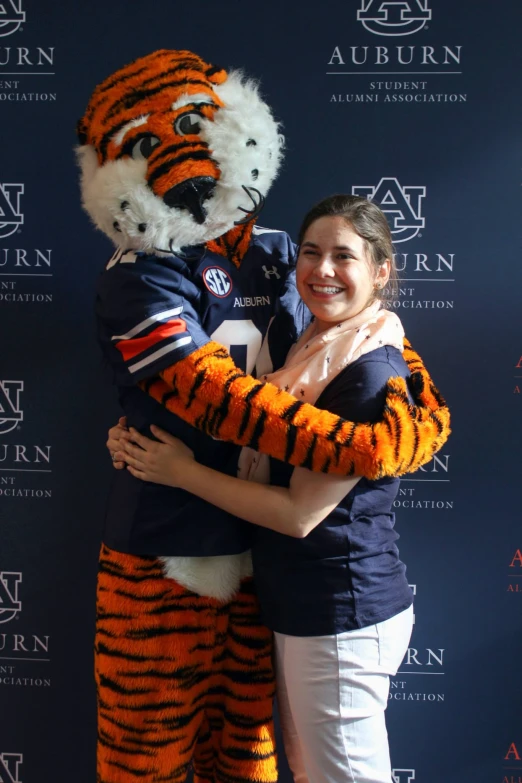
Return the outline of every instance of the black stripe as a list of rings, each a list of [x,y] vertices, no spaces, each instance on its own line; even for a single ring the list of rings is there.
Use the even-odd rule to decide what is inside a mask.
[[[118,676],[131,679],[137,678],[148,677],[162,679],[177,679],[181,681],[177,687],[181,689],[189,689],[203,681],[208,677],[208,671],[204,670],[198,672],[196,666],[191,667],[187,666],[167,671],[167,672],[156,669],[149,668],[144,670],[125,672],[118,672]]]
[[[356,429],[357,425],[354,423],[350,422],[351,428],[350,434],[347,436],[342,444],[344,447],[348,447],[351,445]]]
[[[149,85],[156,80],[163,78],[168,75],[171,75],[182,70],[187,70],[192,69],[198,71],[203,75],[201,64],[196,58],[187,58],[181,62],[174,59],[172,62],[179,62],[176,66],[168,69],[152,76],[142,82],[141,86]],[[210,86],[206,83],[207,88]]]
[[[179,606],[175,603],[167,603],[163,605],[147,611],[147,615],[158,615],[176,611],[177,612],[184,612],[188,611],[193,612],[208,612],[209,608],[209,604],[203,605],[199,605]],[[195,596],[200,597],[196,594],[191,594],[191,597]],[[176,596],[175,600],[177,600]]]
[[[120,744],[117,745],[107,741],[98,733],[98,742],[102,745],[106,747],[124,754],[133,755],[139,755],[143,754],[150,757],[154,757],[156,754],[152,751],[149,752],[143,749],[140,750],[136,749],[129,749],[124,747]]]
[[[327,457],[321,468],[321,472],[326,473],[328,473],[330,465],[331,465],[331,461],[329,457]]]
[[[141,601],[145,602],[160,601],[171,593],[170,589],[164,591],[164,592],[151,595],[145,595],[129,593],[122,589],[116,589],[112,591],[117,595],[135,600],[137,602]],[[176,601],[186,601],[191,600],[195,597],[200,598],[200,596],[194,593],[188,591],[182,595],[177,595],[175,598]],[[205,606],[200,607],[196,605],[197,606],[178,606],[177,608],[181,611],[205,611],[209,608]]]
[[[149,562],[144,565],[135,566],[136,570],[144,572],[149,572],[157,570],[161,570],[161,566],[158,562],[158,559],[154,556],[140,556],[140,560],[148,560]]]
[[[158,150],[157,155],[153,152],[149,159],[149,165],[155,165],[157,161],[164,157],[180,150],[180,149],[191,148],[201,146],[206,149],[208,149],[208,143],[201,141],[186,141],[171,145],[163,149]]]
[[[165,393],[162,398],[162,402],[163,406],[168,407],[168,404],[169,400],[178,398],[179,396],[179,392],[176,387],[174,389],[170,391]]]
[[[284,461],[289,462],[294,450],[296,442],[298,429],[293,425],[289,425],[287,432],[287,440]],[[299,402],[297,404],[301,405]]]
[[[217,73],[218,73],[225,70],[223,67],[219,66],[213,66],[208,69],[207,68],[206,74],[207,78],[209,78]]]
[[[248,425],[250,419],[251,409],[251,402],[264,386],[261,382],[258,382],[247,394],[245,397],[245,402],[246,406],[238,433],[238,438],[241,438],[244,434]]]
[[[313,469],[313,455],[316,447],[317,441],[317,435],[318,434],[314,433],[311,443],[308,448],[305,458],[301,464],[302,467],[310,469]]]
[[[109,613],[104,613],[100,611],[97,619],[100,621],[113,620],[111,619],[132,620],[132,615],[125,614]]]
[[[113,649],[110,648],[101,641],[97,641],[96,646],[96,650],[97,654],[120,659],[123,661],[148,663],[153,662],[160,662],[164,661],[172,663],[172,656],[163,656],[141,655]],[[112,709],[108,704],[107,709]]]
[[[211,403],[207,403],[204,415],[201,419],[201,431],[210,434],[211,430],[209,423],[210,416],[212,411],[212,407]]]
[[[115,719],[110,709],[107,712],[100,710],[100,717],[104,720],[126,731],[130,731],[134,732],[138,734],[148,734],[150,731],[150,729],[142,729],[132,726],[126,724],[122,722]]]
[[[207,148],[206,150],[197,150],[179,155],[179,156],[170,160],[166,161],[160,165],[152,172],[150,174],[147,181],[148,186],[152,188],[153,184],[162,176],[170,171],[175,166],[187,160],[207,160],[212,161],[210,153]]]
[[[118,572],[116,569],[114,569],[107,564],[100,562],[100,573],[107,573],[108,575],[127,580],[127,581],[136,583],[151,580],[162,578],[161,574],[156,575],[158,576],[148,575],[141,576],[135,575],[131,575],[127,573]]]
[[[126,688],[120,685],[112,679],[100,673],[99,676],[100,687],[106,688],[113,692],[123,695],[132,695],[154,693],[155,689],[148,688],[146,689],[141,688],[135,689]]]
[[[300,410],[304,403],[296,399],[296,401],[290,405],[282,415],[282,418],[288,421],[292,422],[297,412]]]
[[[137,770],[129,767],[119,762],[112,760],[108,759],[107,764],[114,766],[137,777],[148,777],[150,774],[150,770]],[[101,780],[100,783],[104,783]]]
[[[131,640],[145,640],[152,639],[173,634],[179,634],[188,635],[211,631],[213,627],[212,625],[202,625],[198,626],[190,625],[184,625],[180,626],[175,624],[171,626],[161,626],[153,628],[141,628],[131,629],[127,631],[125,638]]]
[[[253,433],[249,445],[253,450],[258,450],[259,446],[259,440],[263,433],[265,424],[267,417],[267,412],[264,410],[262,410],[255,425]]]
[[[411,458],[408,465],[412,464],[417,454],[419,447],[420,442],[419,429],[418,423],[415,420],[413,423],[414,431],[414,435],[412,453]]]
[[[205,379],[206,375],[206,370],[200,370],[196,375],[192,386],[189,393],[187,402],[185,408],[189,409],[196,396],[197,391]]]
[[[444,426],[442,422],[439,418],[438,412],[437,411],[433,411],[430,415],[430,419],[435,422],[436,425],[438,430],[439,435],[441,435],[442,434],[444,430]]]
[[[253,759],[258,760],[262,760],[274,757],[275,754],[273,750],[268,753],[262,753],[256,752],[252,749],[243,749],[235,747],[227,746],[222,748],[222,752],[226,754],[229,758],[236,760],[248,760]]]
[[[128,94],[118,99],[110,108],[104,118],[104,123],[108,122],[111,118],[121,110],[129,110],[133,108],[143,100],[156,94],[168,88],[188,84],[198,84],[208,88],[208,82],[200,79],[189,79],[185,78],[161,83],[155,87],[148,89],[134,90]]]
[[[237,379],[245,376],[244,372],[238,369],[237,371],[228,377],[224,387],[224,393],[223,398],[219,406],[215,410],[210,423],[208,432],[213,435],[217,435],[222,424],[228,415],[230,402],[232,398],[230,391],[230,385]]]
[[[114,135],[126,125],[128,124],[129,120],[125,119],[114,126],[108,131],[103,135],[98,145],[98,149],[102,157],[102,162],[106,162],[107,147]]]
[[[329,441],[335,440],[337,435],[342,428],[344,421],[343,419],[338,417],[337,421],[333,428],[329,432],[326,439]]]

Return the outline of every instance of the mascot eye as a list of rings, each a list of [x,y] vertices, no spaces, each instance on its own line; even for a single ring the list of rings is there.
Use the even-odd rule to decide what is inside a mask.
[[[201,115],[194,112],[191,112],[178,117],[175,122],[174,127],[175,132],[179,135],[194,135],[200,133],[200,125]]]
[[[160,143],[160,139],[152,135],[148,135],[140,138],[132,146],[130,153],[133,159],[138,160],[148,159],[153,151]]]

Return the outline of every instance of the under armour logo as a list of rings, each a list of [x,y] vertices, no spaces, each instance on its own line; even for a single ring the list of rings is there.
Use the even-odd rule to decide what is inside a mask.
[[[278,271],[276,266],[274,265],[273,265],[271,270],[267,269],[266,265],[263,265],[262,268],[265,274],[265,278],[269,279],[271,275],[274,275],[279,280],[281,276]]]

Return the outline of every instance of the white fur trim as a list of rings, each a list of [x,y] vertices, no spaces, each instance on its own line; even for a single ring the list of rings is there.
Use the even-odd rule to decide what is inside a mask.
[[[192,94],[188,93],[185,93],[178,98],[172,105],[172,110],[176,111],[178,109],[183,107],[187,105],[198,104],[213,104],[212,98],[209,94],[205,93],[196,93]]]
[[[252,576],[252,563],[250,551],[237,555],[230,555],[210,557],[159,557],[163,564],[165,576],[174,580],[199,595],[215,598],[223,602],[229,601],[238,590],[242,579]]]
[[[146,123],[150,115],[147,114],[130,121],[122,128],[115,134],[112,140],[116,145],[120,146],[124,138],[128,131],[136,127],[138,127]]]

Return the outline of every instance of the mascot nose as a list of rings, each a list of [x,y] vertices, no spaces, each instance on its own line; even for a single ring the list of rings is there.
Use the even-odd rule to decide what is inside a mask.
[[[208,176],[199,176],[184,181],[173,187],[166,192],[163,197],[164,202],[170,207],[177,207],[183,209],[188,209],[192,215],[196,223],[200,224],[204,223],[207,213],[202,203],[212,196],[216,183],[215,178]]]

